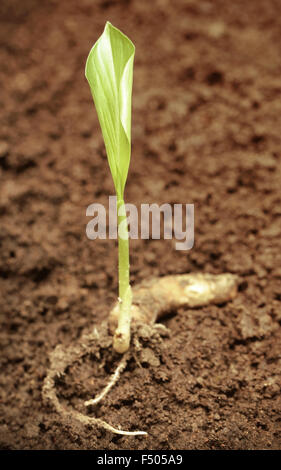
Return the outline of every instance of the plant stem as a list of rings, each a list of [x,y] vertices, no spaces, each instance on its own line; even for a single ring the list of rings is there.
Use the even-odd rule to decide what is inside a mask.
[[[128,225],[126,215],[125,204],[123,198],[117,198],[118,224],[118,261],[119,283],[119,300],[120,304],[118,321],[118,325],[114,337],[113,346],[116,351],[120,353],[124,353],[128,350],[130,342],[130,332],[131,314],[132,294],[130,285],[129,258],[129,248]]]
[[[129,250],[128,227],[126,215],[125,204],[123,199],[118,199],[117,202],[118,224],[118,260],[119,282],[119,297],[122,301],[129,285],[129,280],[130,276],[129,269]]]

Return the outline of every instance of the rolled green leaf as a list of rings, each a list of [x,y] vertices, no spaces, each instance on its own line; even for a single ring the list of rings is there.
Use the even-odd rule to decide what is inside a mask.
[[[131,104],[133,73],[133,65],[135,50],[133,43],[120,31],[111,24],[107,22],[103,33],[90,51],[86,64],[85,74],[90,86],[91,91],[97,112],[103,136],[110,168],[114,183],[118,199],[123,199],[124,189],[126,182],[130,160],[131,148]]]

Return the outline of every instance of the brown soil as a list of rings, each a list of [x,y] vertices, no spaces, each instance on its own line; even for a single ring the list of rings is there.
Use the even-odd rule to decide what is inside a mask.
[[[280,384],[281,294],[281,201],[280,188],[281,166],[281,57],[280,52],[281,3],[277,0],[248,2],[180,0],[173,1],[55,0],[2,0],[0,5],[1,119],[0,137],[1,233],[0,281],[1,285],[1,378],[0,442],[2,449],[242,449],[281,448]],[[186,272],[237,273],[242,280],[238,297],[227,304],[173,312],[164,322],[171,332],[169,337],[142,339],[143,350],[131,360],[115,388],[91,414],[127,430],[143,430],[149,432],[148,438],[115,436],[108,432],[66,425],[53,410],[42,402],[42,386],[49,364],[49,353],[58,345],[79,344],[79,338],[105,319],[117,295],[117,254],[115,240],[89,241],[85,234],[87,206],[93,202],[106,204],[113,188],[97,120],[83,69],[90,47],[101,33],[107,19],[122,30],[137,44],[134,78],[133,152],[125,200],[138,205],[145,202],[195,203],[195,247],[189,252],[175,251],[173,241],[132,241],[131,246],[132,284],[154,276]],[[64,405],[82,410],[82,402],[100,390],[118,363],[106,340],[98,356],[93,352],[71,366],[58,384],[58,392]]]

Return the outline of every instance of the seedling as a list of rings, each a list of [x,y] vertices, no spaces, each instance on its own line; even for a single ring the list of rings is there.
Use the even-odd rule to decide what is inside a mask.
[[[131,104],[133,73],[133,65],[135,50],[133,43],[120,31],[109,22],[107,22],[103,33],[90,51],[86,64],[85,74],[89,83],[99,120],[107,153],[108,161],[114,184],[117,197],[118,225],[118,260],[119,282],[119,305],[118,326],[114,334],[113,347],[119,353],[123,353],[128,350],[130,342],[130,332],[132,293],[129,280],[129,248],[128,229],[124,199],[124,191],[128,173],[131,151]]]
[[[86,63],[86,74],[94,100],[104,140],[109,164],[117,196],[119,297],[118,305],[113,307],[110,313],[106,329],[101,325],[100,333],[95,327],[91,334],[86,334],[81,337],[78,345],[71,345],[64,353],[60,345],[50,354],[50,367],[44,380],[43,393],[44,400],[52,405],[61,418],[69,424],[72,420],[80,422],[84,426],[97,426],[117,434],[131,436],[146,435],[146,431],[125,431],[115,428],[101,419],[85,415],[74,409],[68,410],[60,402],[56,392],[56,382],[58,377],[62,377],[72,363],[79,363],[87,353],[92,353],[94,343],[98,349],[100,338],[108,336],[108,326],[113,336],[113,349],[119,353],[124,353],[115,372],[102,392],[94,398],[84,403],[86,407],[98,404],[116,383],[130,358],[135,357],[135,353],[129,349],[131,321],[147,326],[152,335],[160,329],[155,325],[167,312],[184,307],[198,307],[212,303],[219,304],[234,298],[237,292],[238,278],[231,274],[216,275],[205,273],[194,273],[168,276],[147,280],[135,288],[133,297],[129,279],[129,251],[128,230],[124,199],[124,192],[130,160],[131,148],[131,102],[133,71],[133,64],[135,49],[133,44],[124,34],[107,22],[103,33],[91,50]]]

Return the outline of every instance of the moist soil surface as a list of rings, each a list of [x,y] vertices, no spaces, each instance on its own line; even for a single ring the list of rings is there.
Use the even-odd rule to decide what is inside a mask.
[[[281,337],[281,204],[280,184],[281,170],[281,59],[280,52],[281,3],[276,0],[248,2],[183,0],[131,1],[100,0],[36,1],[3,0],[0,7],[1,81],[0,175],[1,195],[0,204],[1,362],[0,449],[281,449],[280,349]],[[122,437],[100,429],[84,428],[74,423],[64,423],[51,407],[42,402],[42,387],[49,365],[49,355],[57,345],[67,348],[106,319],[118,292],[116,240],[89,240],[86,236],[86,208],[94,201],[108,206],[108,196],[114,193],[100,130],[84,71],[87,54],[102,31],[107,19],[128,35],[136,45],[133,98],[132,157],[125,198],[139,207],[141,203],[187,203],[195,205],[195,245],[190,251],[177,251],[174,240],[131,240],[131,277],[133,285],[151,277],[193,272],[234,273],[240,276],[239,292],[234,300],[223,305],[174,311],[162,321],[170,331],[169,336],[140,341],[142,348],[129,362],[118,383],[101,404],[88,413],[124,430],[144,430],[149,437]],[[112,353],[110,339],[101,343],[98,354],[91,351],[68,368],[57,384],[58,397],[66,407],[87,411],[82,403],[101,390],[118,363],[118,356]]]

